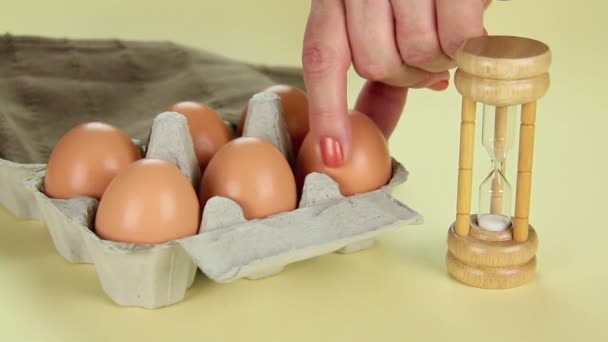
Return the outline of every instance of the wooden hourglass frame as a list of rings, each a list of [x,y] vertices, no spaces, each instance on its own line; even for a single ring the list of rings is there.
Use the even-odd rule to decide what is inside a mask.
[[[448,231],[447,271],[452,277],[465,284],[478,288],[501,289],[517,287],[529,281],[536,271],[536,252],[538,244],[537,234],[529,222],[532,171],[537,101],[547,93],[550,83],[548,71],[551,61],[551,52],[548,46],[541,42],[526,38],[510,36],[485,36],[468,39],[458,51],[455,59],[458,67],[455,74],[455,85],[462,97],[462,101],[456,219]],[[471,213],[471,203],[477,103],[495,107],[494,151],[501,154],[504,150],[504,140],[507,111],[509,107],[520,106],[519,144],[514,215],[508,214],[508,228],[497,231],[480,227],[477,215]],[[500,204],[500,182],[492,182],[492,208]]]

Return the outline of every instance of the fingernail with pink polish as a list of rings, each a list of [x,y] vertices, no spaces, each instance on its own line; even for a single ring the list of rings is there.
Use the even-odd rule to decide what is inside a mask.
[[[447,89],[449,86],[449,80],[442,80],[430,86],[429,88],[436,91],[441,91]]]
[[[324,164],[329,167],[338,167],[342,165],[343,161],[343,151],[340,142],[333,138],[329,137],[326,137],[320,140],[320,145],[322,157]]]

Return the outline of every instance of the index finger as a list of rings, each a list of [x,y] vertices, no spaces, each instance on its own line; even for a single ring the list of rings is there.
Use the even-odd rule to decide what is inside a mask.
[[[351,60],[350,50],[346,30],[345,13],[343,1],[339,0],[313,0],[304,38],[302,57],[304,82],[306,86],[309,103],[309,114],[310,132],[326,165],[334,167],[341,165],[345,157],[349,155],[351,142],[350,122],[348,116],[346,89],[347,73]]]

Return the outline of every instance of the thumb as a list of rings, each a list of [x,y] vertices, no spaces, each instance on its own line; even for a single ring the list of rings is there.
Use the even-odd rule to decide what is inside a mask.
[[[373,120],[383,133],[388,141],[397,124],[405,106],[408,92],[408,88],[404,87],[398,87],[379,82],[367,81],[363,87],[360,93],[355,106],[355,110],[365,114]]]

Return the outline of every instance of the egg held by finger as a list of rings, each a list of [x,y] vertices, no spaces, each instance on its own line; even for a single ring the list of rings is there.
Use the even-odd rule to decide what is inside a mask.
[[[341,167],[329,167],[324,164],[318,147],[310,133],[306,137],[303,142],[297,158],[296,171],[299,190],[304,185],[305,177],[312,172],[325,173],[337,182],[342,195],[347,196],[373,191],[387,184],[392,174],[392,162],[386,138],[374,122],[366,115],[357,111],[352,111],[349,116],[352,132],[352,142],[350,154]]]
[[[196,193],[189,179],[173,164],[167,161],[155,159],[141,159],[128,167],[116,176],[109,185],[99,204],[95,221],[95,232],[102,239],[119,242],[150,244],[158,244],[193,235],[198,232],[200,219],[200,209]]]

